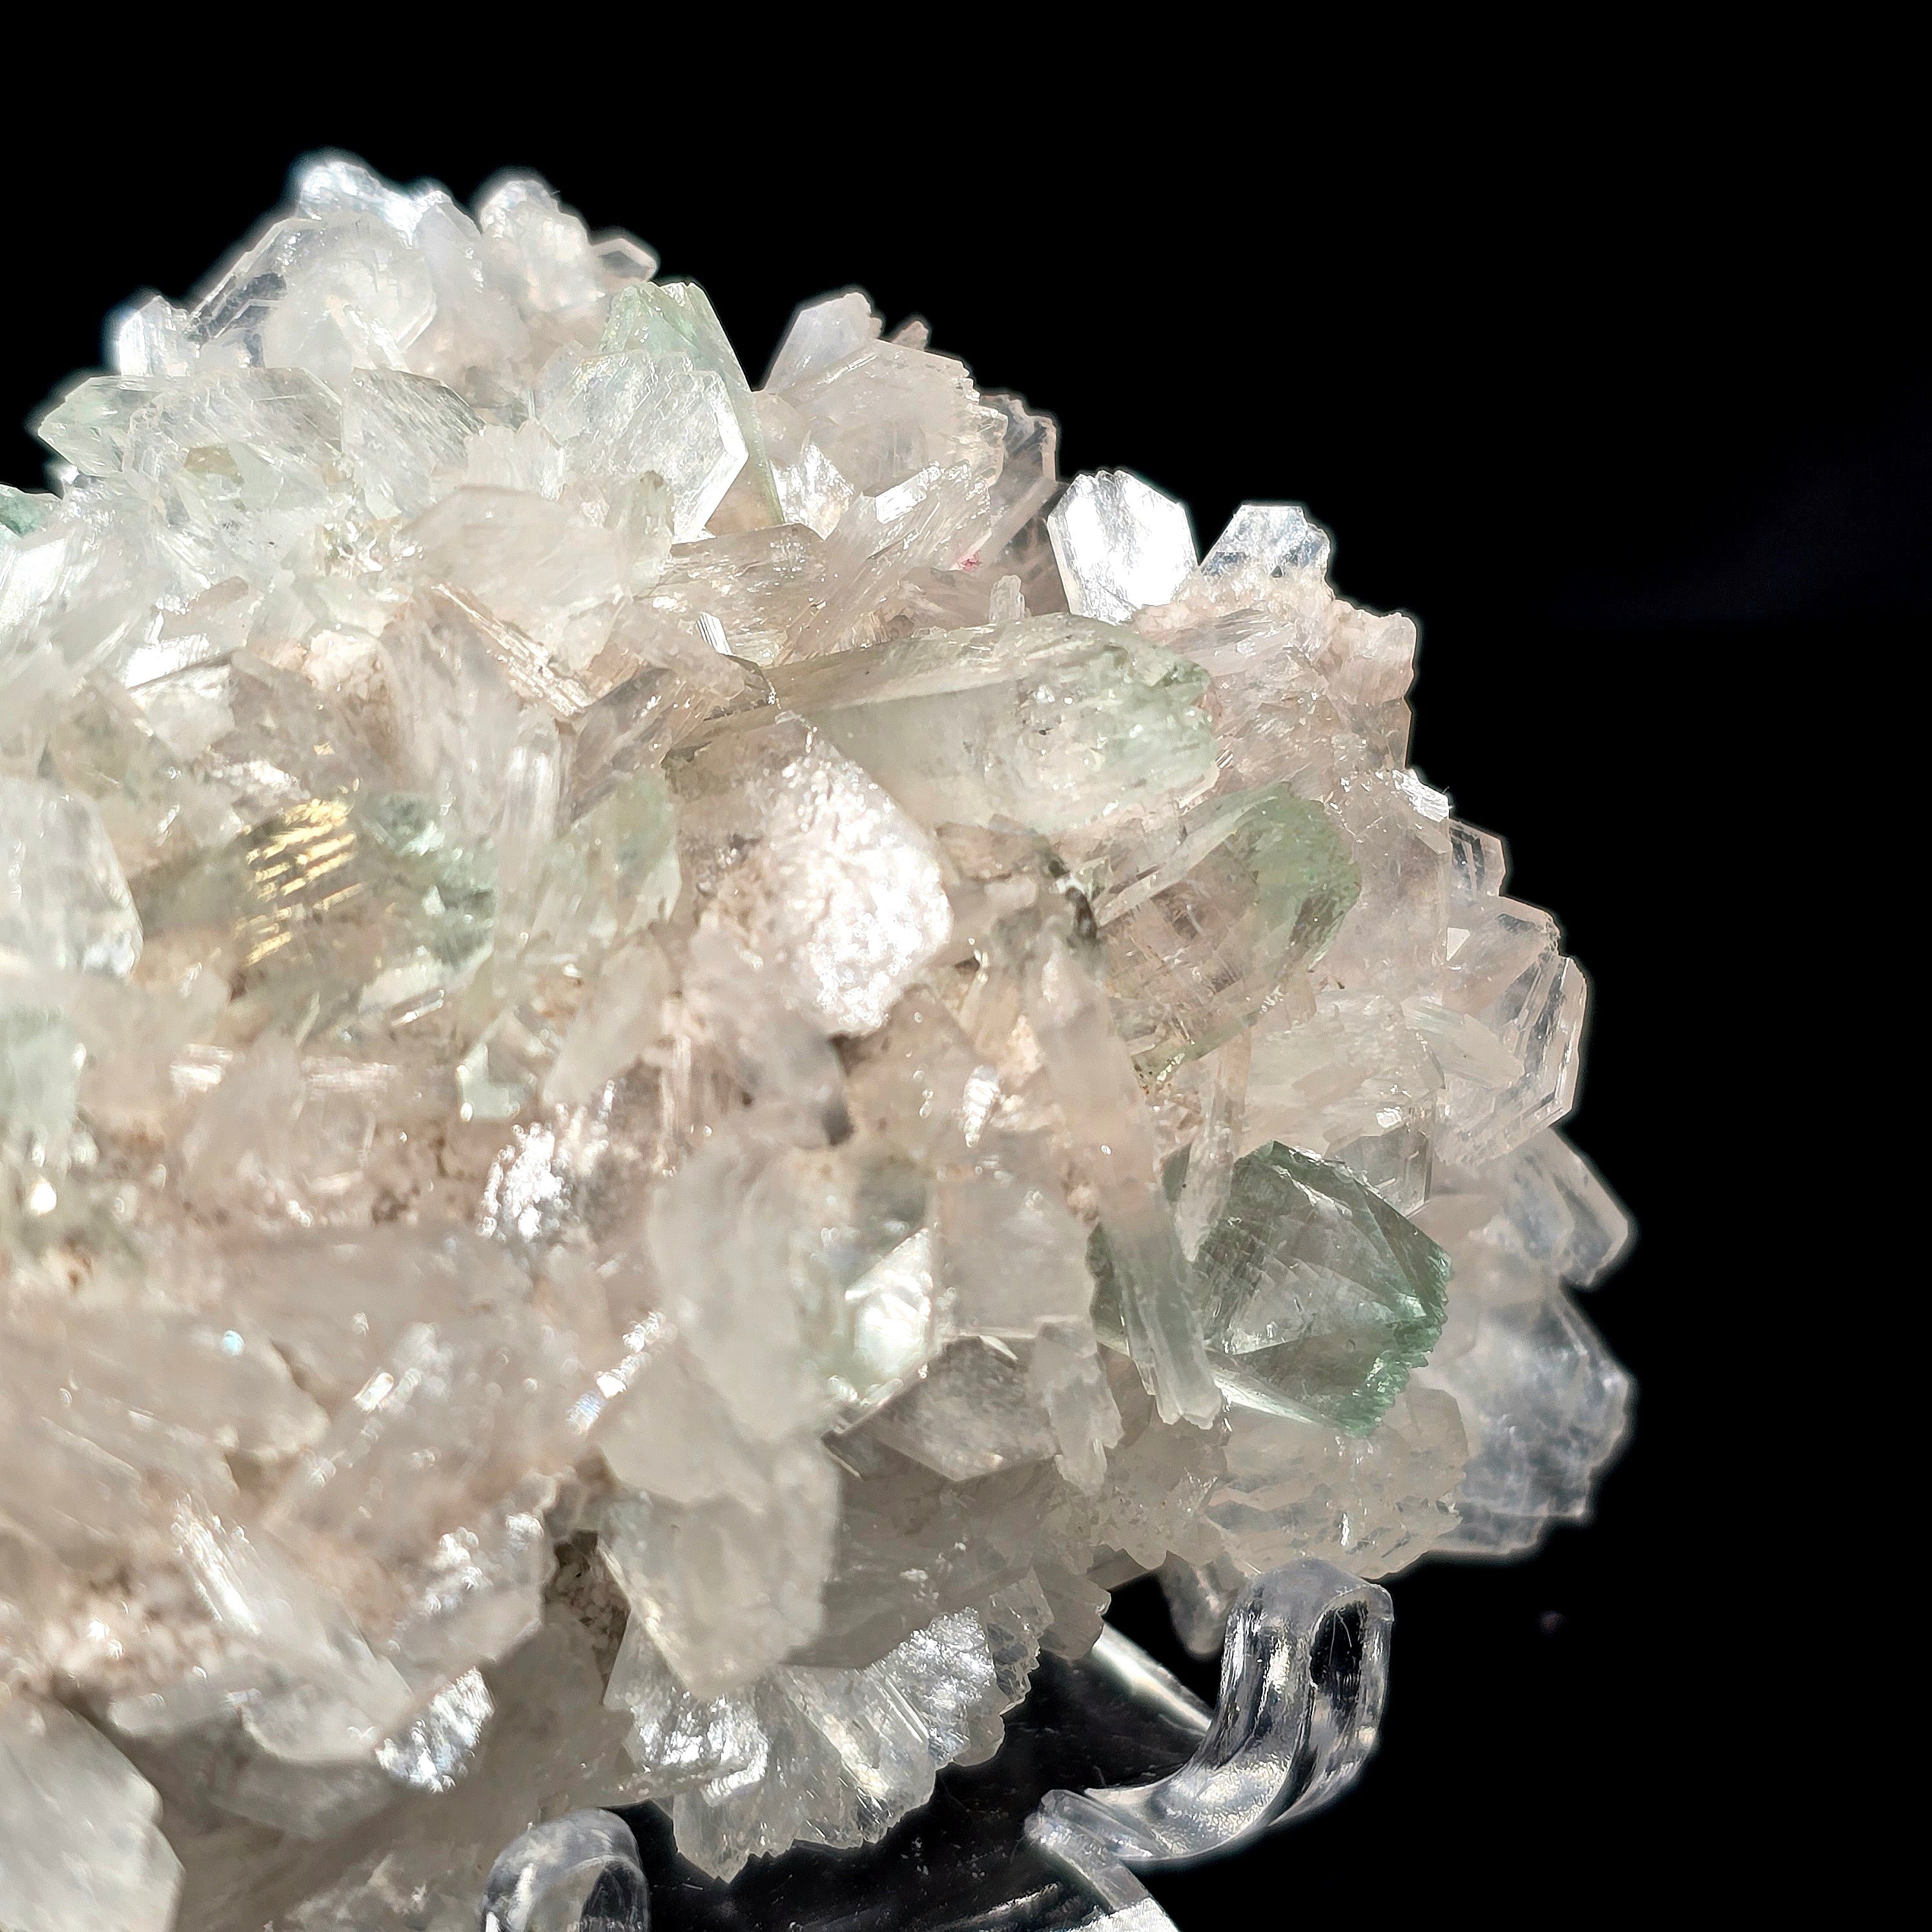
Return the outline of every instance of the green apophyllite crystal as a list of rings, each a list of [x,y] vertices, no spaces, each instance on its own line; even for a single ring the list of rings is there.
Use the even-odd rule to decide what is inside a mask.
[[[1198,665],[1124,627],[1057,614],[1004,625],[887,641],[782,667],[772,680],[781,703],[805,714],[922,823],[989,824],[1009,818],[1048,836],[1153,807],[1164,798],[1203,789],[1215,770],[1213,727],[1200,702],[1208,680]]]
[[[638,772],[614,786],[582,816],[548,854],[538,879],[532,931],[538,956],[584,962],[664,915],[678,896],[680,878],[676,850],[676,818],[670,791],[657,772]]]
[[[746,378],[706,294],[694,283],[675,281],[632,283],[614,296],[598,352],[606,356],[628,352],[657,358],[680,352],[688,356],[696,370],[713,372],[722,381],[734,418],[742,435],[757,499],[773,518],[782,518],[759,422]]]
[[[29,535],[45,524],[57,500],[49,494],[22,491],[10,485],[0,484],[0,542]]]
[[[1346,1169],[1275,1142],[1236,1162],[1226,1208],[1203,1238],[1195,1258],[1193,1281],[1210,1358],[1230,1400],[1240,1406],[1318,1418],[1352,1434],[1372,1430],[1436,1342],[1442,1328],[1451,1261],[1445,1252]]]
[[[462,982],[490,949],[496,915],[496,859],[488,840],[454,845],[430,800],[398,793],[367,799],[309,799],[277,814],[212,852],[158,868],[144,881],[140,908],[148,932],[199,927],[226,938],[240,992],[267,997],[292,1018],[315,1006],[315,1018],[326,1022],[356,1010],[380,1012]]]
[[[1277,785],[1213,799],[1187,812],[1178,829],[1162,828],[1163,851],[1145,834],[1107,856],[1114,873],[1109,891],[1096,903],[1117,1024],[1144,1071],[1158,1076],[1221,1044],[1268,1007],[1292,970],[1316,958],[1326,947],[1360,892],[1359,874],[1342,832],[1324,808]]]

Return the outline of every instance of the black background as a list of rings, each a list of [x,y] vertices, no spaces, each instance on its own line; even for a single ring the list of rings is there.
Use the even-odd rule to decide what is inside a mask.
[[[1444,94],[1421,122],[1365,72],[1336,76],[1262,42],[1232,56],[1263,70],[1252,90],[1189,110],[1228,66],[1055,95],[1053,77],[976,54],[955,85],[855,97],[824,74],[694,86],[614,73],[594,112],[478,110],[494,81],[320,110],[280,70],[249,112],[176,119],[162,169],[142,135],[160,84],[95,117],[118,133],[43,171],[16,170],[4,220],[19,279],[0,382],[0,424],[25,419],[70,370],[96,362],[102,314],[142,286],[180,297],[277,200],[296,154],[340,145],[398,180],[434,175],[466,198],[501,166],[537,169],[592,225],[628,226],[710,292],[754,381],[797,300],[856,283],[888,317],[926,315],[937,346],[1060,418],[1062,472],[1122,464],[1191,503],[1204,546],[1241,500],[1304,501],[1336,535],[1340,588],[1422,622],[1414,758],[1466,818],[1506,836],[1516,895],[1552,908],[1595,984],[1590,1060],[1574,1135],[1632,1207],[1640,1243],[1588,1309],[1640,1383],[1636,1432],[1590,1526],[1509,1568],[1431,1563],[1396,1580],[1394,1685],[1383,1748],[1356,1792],[1332,1813],[1246,1856],[1156,1886],[1184,1932],[1216,1928],[1241,1900],[1324,1913],[1454,1898],[1507,1923],[1654,1900],[1677,1852],[1702,1845],[1740,1753],[1716,1679],[1752,1634],[1754,1564],[1782,1544],[1778,1381],[1738,1336],[1779,1314],[1808,1231],[1752,1232],[1782,1184],[1767,1149],[1805,1056],[1791,1029],[1874,765],[1906,754],[1905,676],[1932,632],[1926,548],[1932,380],[1884,190],[1903,159],[1820,128],[1803,76],[1765,96],[1750,126],[1712,116],[1750,76],[1669,88],[1644,79],[1587,112],[1566,88]],[[1159,1598],[1138,1587],[1118,1607],[1136,1635],[1165,1641]],[[0,477],[35,482],[37,447],[0,434]],[[590,87],[585,51],[546,82]]]

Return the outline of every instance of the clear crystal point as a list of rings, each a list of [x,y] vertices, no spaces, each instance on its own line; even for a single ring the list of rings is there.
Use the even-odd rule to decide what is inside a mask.
[[[1244,504],[1202,556],[1186,507],[1126,470],[1060,477],[1056,424],[849,290],[805,304],[755,389],[705,293],[526,173],[500,176],[473,207],[328,152],[297,166],[288,203],[191,293],[137,297],[110,325],[111,370],[74,380],[40,418],[57,488],[0,490],[0,1924],[128,1932],[363,1931],[559,1918],[606,1880],[638,1908],[634,1844],[583,1811],[648,1799],[668,1811],[687,1875],[884,1838],[948,1766],[990,1757],[1042,1654],[1087,1652],[1114,1588],[1159,1570],[1191,1642],[1288,1628],[1260,1574],[1389,1574],[1432,1549],[1507,1555],[1586,1515],[1628,1424],[1631,1385],[1575,1303],[1629,1242],[1624,1213],[1558,1126],[1576,1096],[1588,986],[1550,915],[1506,895],[1505,851],[1408,768],[1417,626],[1335,595],[1328,534],[1298,505]]]

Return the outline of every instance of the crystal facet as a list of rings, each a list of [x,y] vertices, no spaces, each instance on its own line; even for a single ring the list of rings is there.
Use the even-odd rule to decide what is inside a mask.
[[[1629,1238],[1622,1210],[1556,1126],[1574,1102],[1587,985],[1547,914],[1504,896],[1503,849],[1406,768],[1416,627],[1335,594],[1328,534],[1298,505],[1244,505],[1202,557],[1185,506],[1123,470],[1060,479],[1055,424],[848,291],[801,308],[755,390],[707,298],[625,234],[596,235],[540,181],[502,176],[472,210],[328,154],[298,170],[290,202],[186,302],[145,298],[111,326],[112,371],[80,378],[41,418],[57,489],[0,490],[0,1924],[226,1932],[560,1924],[597,1889],[641,1922],[638,1841],[581,1807],[650,1802],[668,1811],[686,1873],[884,1838],[949,1766],[990,1757],[1041,1659],[1090,1652],[1112,1588],[1157,1570],[1190,1642],[1230,1645],[1241,1774],[1210,1749],[1151,1794],[1047,1807],[1052,1853],[1113,1887],[1105,1924],[1155,1923],[1126,1865],[1205,1850],[1350,1775],[1379,1709],[1381,1595],[1325,1568],[1386,1574],[1434,1549],[1505,1555],[1582,1516],[1627,1425],[1631,1386],[1576,1305]],[[1310,1674],[1317,1625],[1361,1646],[1356,1704]]]

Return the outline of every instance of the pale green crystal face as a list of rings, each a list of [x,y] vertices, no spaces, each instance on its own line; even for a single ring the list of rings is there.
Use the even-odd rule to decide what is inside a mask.
[[[40,527],[49,515],[54,499],[45,495],[22,491],[10,485],[0,484],[0,542],[27,535]]]
[[[1193,1286],[1206,1342],[1230,1399],[1245,1406],[1321,1419],[1356,1435],[1372,1430],[1415,1369],[1426,1360],[1443,1327],[1451,1264],[1446,1252],[1344,1168],[1274,1143],[1236,1162],[1226,1209],[1204,1236],[1194,1259]]]
[[[772,681],[782,701],[809,717],[924,824],[1017,822],[1048,835],[1083,826],[1202,788],[1214,772],[1214,735],[1200,702],[1207,682],[1198,667],[1114,626],[1065,616],[1034,619],[963,634],[876,646],[778,670]]]
[[[144,881],[140,908],[148,935],[191,930],[204,936],[209,950],[229,956],[238,994],[264,1006],[278,1024],[384,1012],[461,983],[490,950],[496,910],[494,856],[488,844],[452,845],[429,801],[403,794],[364,800],[312,799],[266,820],[214,851],[158,871]]]
[[[1358,895],[1359,874],[1342,832],[1323,808],[1280,786],[1216,796],[1153,838],[1142,831],[1108,857],[1109,886],[1094,902],[1118,1026],[1144,1070],[1157,1076],[1219,1046],[1279,998],[1288,973],[1320,956]]]
[[[1346,1169],[1272,1143],[1234,1162],[1224,1205],[1201,1236],[1186,1287],[1210,1369],[1226,1398],[1238,1409],[1326,1424],[1354,1435],[1372,1430],[1415,1368],[1426,1360],[1444,1324],[1451,1263],[1444,1251]],[[1098,1281],[1094,1316],[1102,1336],[1120,1346],[1128,1340],[1116,1243],[1105,1228],[1096,1232],[1089,1257]]]
[[[124,977],[140,957],[143,935],[118,856],[95,808],[86,799],[68,796],[44,780],[0,775],[0,973],[89,973]]]
[[[157,1932],[228,1932],[276,1925],[474,1924],[481,1870],[540,1810],[651,1798],[672,1810],[680,1852],[718,1878],[795,1842],[868,1843],[927,1796],[944,1763],[989,1755],[1042,1644],[1075,1657],[1096,1640],[1111,1589],[1160,1569],[1205,1643],[1245,1577],[1307,1556],[1374,1576],[1438,1546],[1500,1553],[1586,1510],[1630,1390],[1563,1288],[1601,1274],[1628,1232],[1613,1202],[1552,1126],[1574,1096],[1585,985],[1548,914],[1503,897],[1503,851],[1406,766],[1416,626],[1335,595],[1327,535],[1295,505],[1245,505],[1203,555],[1186,507],[1124,470],[1060,478],[1055,424],[847,292],[806,304],[754,389],[706,296],[524,176],[500,178],[472,211],[331,154],[304,164],[285,208],[185,305],[148,297],[110,326],[111,371],[77,380],[42,418],[56,488],[0,490],[0,1924]]]
[[[616,784],[578,819],[566,836],[544,856],[538,876],[533,923],[534,944],[546,957],[588,964],[602,952],[662,916],[677,897],[680,880],[675,815],[668,788],[656,772],[646,771]]]

